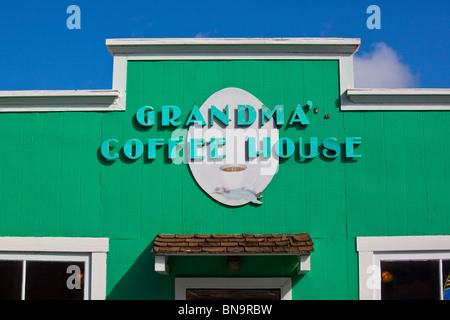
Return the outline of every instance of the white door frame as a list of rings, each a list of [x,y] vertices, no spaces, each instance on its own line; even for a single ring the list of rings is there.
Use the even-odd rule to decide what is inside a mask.
[[[203,277],[197,278],[192,277],[188,278],[175,278],[175,300],[186,300],[186,289],[192,289],[196,288],[207,289],[266,289],[270,288],[276,289],[280,289],[281,293],[281,300],[292,300],[292,283],[290,277],[254,277],[244,278],[238,277],[234,278],[224,277]]]

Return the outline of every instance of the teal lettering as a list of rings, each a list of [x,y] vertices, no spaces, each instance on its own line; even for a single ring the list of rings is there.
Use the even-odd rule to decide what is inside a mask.
[[[109,152],[114,147],[111,147],[111,143],[115,143],[116,144],[120,141],[116,139],[108,139],[103,142],[101,146],[101,153],[104,158],[109,161],[115,161],[119,156],[118,152],[113,154],[115,155],[111,156]]]
[[[274,110],[272,111],[267,107],[264,105],[262,105],[262,110],[261,125],[265,125],[265,121],[266,117],[269,121],[273,116],[275,112],[276,116],[276,124],[279,125],[283,125],[284,123],[284,107],[283,105],[279,105],[275,106]]]
[[[310,137],[310,146],[309,155],[306,155],[303,151],[303,146],[302,139],[300,136],[299,141],[299,154],[300,158],[311,159],[317,156],[318,152],[318,138],[316,137]]]
[[[256,150],[256,142],[254,137],[249,137],[247,142],[248,156],[250,158],[255,158],[261,154],[263,154],[263,157],[267,157],[265,158],[271,157],[270,141],[270,137],[263,137],[263,149],[261,150]]]
[[[293,154],[295,149],[295,145],[293,141],[289,138],[283,137],[278,140],[275,145],[275,150],[279,157],[284,158],[289,158]]]
[[[156,158],[156,147],[164,145],[164,139],[160,138],[156,138],[152,139],[148,139],[148,150],[147,159],[151,160]]]
[[[193,159],[202,159],[205,157],[202,155],[198,155],[197,152],[198,145],[203,145],[205,144],[205,140],[202,138],[198,139],[190,139],[190,158]]]
[[[212,159],[225,158],[225,155],[219,155],[218,152],[219,145],[225,145],[226,141],[225,142],[225,138],[212,138],[210,141],[210,154]]]
[[[299,105],[298,105],[295,110],[293,115],[290,120],[289,125],[291,125],[294,123],[298,122],[302,124],[303,125],[309,125],[310,123],[306,115],[303,110],[303,108]]]
[[[323,140],[323,144],[324,148],[323,152],[322,152],[325,157],[330,159],[338,157],[340,153],[340,147],[338,143],[337,144],[337,139],[333,137],[328,137]],[[330,154],[329,151],[335,152],[333,153],[335,154]]]
[[[229,122],[229,115],[228,104],[225,109],[226,110],[225,113],[224,113],[212,105],[210,111],[210,124],[212,127],[214,120],[214,118],[216,118],[220,121],[226,126],[228,126]]]
[[[254,108],[252,106],[248,105],[238,105],[238,125],[251,125],[256,119],[256,112]]]
[[[181,115],[181,109],[175,106],[163,106],[162,109],[162,118],[161,125],[164,126],[170,126],[168,125],[176,126],[180,125],[180,121],[177,121]]]
[[[361,137],[347,137],[346,140],[345,149],[346,147],[346,157],[349,158],[353,158],[362,157],[362,155],[358,154],[354,154],[354,149],[355,145],[357,145],[361,144]]]
[[[155,121],[155,116],[153,111],[153,107],[149,106],[142,106],[144,107],[139,108],[136,114],[136,119],[140,125],[145,126],[150,126],[154,125]]]
[[[186,122],[186,126],[188,126],[191,124],[192,124],[196,123],[203,126],[204,125],[206,125],[206,123],[198,107],[196,106],[194,106],[194,107],[189,115],[188,119]]]
[[[175,147],[180,144],[183,145],[184,145],[184,140],[183,138],[180,138],[176,139],[169,139],[168,144],[168,158],[171,159],[175,159],[176,157],[176,149]]]
[[[139,158],[143,153],[143,144],[140,140],[136,139],[129,139],[124,145],[124,153],[126,157],[132,160],[135,160]]]

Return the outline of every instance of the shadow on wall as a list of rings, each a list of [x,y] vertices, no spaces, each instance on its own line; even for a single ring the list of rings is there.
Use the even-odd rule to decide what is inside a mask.
[[[117,283],[107,296],[107,300],[169,300],[174,298],[174,278],[169,276],[158,275],[154,270],[154,264],[155,260],[154,255],[151,251],[153,245],[152,241],[139,256],[131,267]]]
[[[191,256],[170,257],[169,262],[171,271],[170,275],[160,275],[154,271],[154,267],[155,257],[151,250],[153,246],[153,241],[139,256],[131,267],[116,284],[107,296],[107,300],[170,300],[174,299],[175,293],[175,277],[270,277],[291,276],[293,288],[302,277],[295,274],[295,268],[298,261],[295,256],[263,256],[243,257],[239,272],[235,273],[230,272],[224,256],[211,256],[207,257]]]

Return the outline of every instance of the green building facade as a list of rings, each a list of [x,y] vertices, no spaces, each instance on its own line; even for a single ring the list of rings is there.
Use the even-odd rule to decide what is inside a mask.
[[[352,56],[359,46],[358,39],[164,39],[130,40],[107,40],[108,48],[114,57],[113,90],[96,91],[3,93],[0,101],[0,257],[19,251],[25,256],[41,249],[13,246],[21,241],[65,241],[102,240],[101,249],[80,247],[68,251],[87,255],[84,299],[173,299],[177,297],[177,279],[195,281],[240,278],[260,280],[277,278],[289,280],[285,299],[355,299],[443,297],[449,242],[450,151],[444,140],[450,136],[450,90],[413,89],[403,90],[353,89]],[[168,155],[168,141],[178,130],[187,129],[186,123],[194,106],[201,106],[210,96],[225,88],[239,88],[253,95],[271,109],[278,105],[284,105],[285,124],[278,126],[279,137],[292,140],[295,148],[291,156],[279,159],[278,171],[263,192],[262,203],[231,207],[218,202],[200,188],[186,163],[176,164]],[[298,273],[299,255],[250,255],[243,252],[238,272],[230,272],[225,254],[209,255],[176,254],[163,257],[165,272],[155,272],[156,254],[152,251],[156,235],[293,234],[309,233],[315,250],[307,255],[308,268]],[[399,268],[379,261],[396,260],[406,263],[417,260],[436,261],[438,273],[428,280],[415,277],[427,288],[418,289],[411,284],[397,283],[395,289],[388,286],[402,277],[395,274]],[[162,106],[177,106],[181,111],[180,126],[163,126]],[[154,107],[155,125],[141,125],[135,115],[142,106]],[[332,157],[325,156],[326,147],[321,141],[333,136],[340,151]],[[310,124],[288,122],[300,104]],[[129,159],[140,149],[134,144],[130,153],[123,147],[132,138],[143,143],[143,154],[135,159]],[[154,159],[149,156],[148,139],[164,138],[163,146],[157,146]],[[107,152],[118,156],[113,162],[105,158],[101,146],[107,139],[116,139]],[[347,157],[347,137],[359,137],[361,143],[354,146],[354,157]],[[318,155],[310,159],[304,158],[313,147],[310,137],[318,137]],[[412,263],[410,276],[425,267]],[[55,244],[54,255],[63,254],[64,249]],[[385,266],[394,278],[385,280]],[[392,254],[392,258],[382,258],[379,254]],[[99,252],[102,258],[94,261],[94,255]],[[415,254],[431,254],[426,259]],[[436,272],[433,264],[427,272]]]

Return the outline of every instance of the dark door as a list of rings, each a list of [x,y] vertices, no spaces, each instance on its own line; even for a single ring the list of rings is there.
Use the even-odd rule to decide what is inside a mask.
[[[186,289],[186,300],[281,300],[281,294],[280,289]]]

